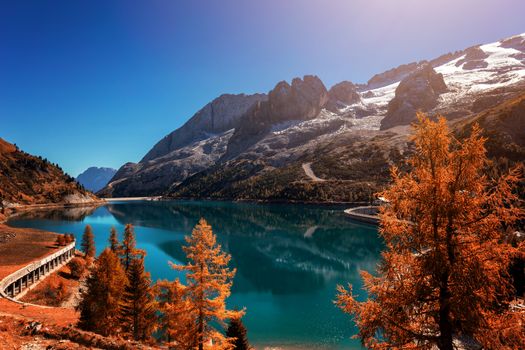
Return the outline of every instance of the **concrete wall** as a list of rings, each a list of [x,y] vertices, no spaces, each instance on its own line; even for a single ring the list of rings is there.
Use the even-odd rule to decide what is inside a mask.
[[[368,223],[370,224],[379,225],[379,217],[378,215],[379,211],[379,207],[375,206],[366,206],[364,207],[359,207],[348,209],[344,211],[346,215],[352,219],[362,222]]]
[[[9,275],[0,281],[0,295],[5,298],[15,301],[23,296],[28,291],[34,287],[49,274],[63,266],[73,258],[75,253],[75,242],[72,242],[51,255],[47,256],[41,260],[35,261],[13,273]]]

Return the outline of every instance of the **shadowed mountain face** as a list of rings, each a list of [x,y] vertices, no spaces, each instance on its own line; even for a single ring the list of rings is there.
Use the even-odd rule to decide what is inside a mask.
[[[515,99],[525,91],[525,33],[496,42],[445,54],[433,60],[409,63],[376,75],[366,84],[354,84],[346,80],[327,89],[319,78],[312,76],[293,79],[291,83],[280,82],[266,95],[221,97],[204,107],[184,126],[161,140],[138,164],[126,163],[101,193],[106,196],[130,196],[163,195],[178,198],[197,198],[317,201],[367,201],[371,192],[380,190],[388,181],[391,164],[401,164],[411,148],[407,138],[417,110],[421,110],[432,116],[439,114],[454,122],[471,119],[491,109]],[[519,119],[508,119],[509,127],[515,131],[508,134],[516,143],[523,133]],[[310,162],[315,177],[307,176],[301,166]],[[496,135],[490,131],[496,124],[486,122],[487,135]]]
[[[115,174],[117,170],[116,169],[100,167],[90,167],[79,175],[77,177],[77,181],[87,189],[93,192],[96,192],[105,187],[111,179]]]
[[[203,170],[211,166],[225,153],[228,141],[234,130],[239,125],[241,117],[255,104],[266,100],[267,96],[263,94],[246,95],[242,94],[236,95],[226,94],[217,98],[205,106],[181,127],[165,137],[150,150],[139,163],[127,163],[119,169],[108,185],[100,192],[100,196],[142,196],[163,194],[171,186],[178,183],[190,175]]]

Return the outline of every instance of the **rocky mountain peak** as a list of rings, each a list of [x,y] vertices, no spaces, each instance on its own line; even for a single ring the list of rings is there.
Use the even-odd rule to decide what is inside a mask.
[[[395,91],[395,97],[389,102],[386,116],[381,122],[381,129],[387,129],[397,125],[405,125],[409,124],[415,119],[416,111],[420,110],[424,112],[430,110],[436,106],[439,95],[447,91],[447,87],[442,74],[436,72],[430,64],[425,64],[402,80],[399,84]]]
[[[328,92],[321,80],[317,76],[307,75],[302,78],[294,78],[291,85],[284,81],[279,82],[268,94],[268,101],[261,102],[253,107],[242,120],[238,128],[237,127],[229,142],[226,154],[224,155],[223,159],[230,159],[236,156],[240,152],[248,148],[270,131],[272,125],[295,120],[299,121],[312,119],[319,115],[321,109],[325,107],[329,99]]]
[[[268,108],[268,112],[270,120],[278,122],[288,120],[301,120],[314,118],[318,114],[320,110],[328,101],[328,93],[326,88],[320,79],[317,76],[307,75],[302,79],[298,78],[294,78],[291,85],[286,82],[282,81],[277,84],[273,90],[269,92]]]
[[[76,177],[77,181],[87,189],[95,193],[105,187],[118,170],[106,167],[90,167]]]
[[[361,98],[357,91],[357,87],[352,82],[348,81],[343,81],[331,87],[328,92],[329,98],[327,109],[336,112],[340,108],[353,104],[360,102]]]
[[[251,95],[241,94],[223,94],[207,104],[200,110],[181,127],[166,136],[153,147],[144,157],[140,162],[146,162],[166,155],[175,150],[185,146],[193,142],[207,138],[212,134],[218,134],[237,127],[242,116],[256,103],[267,99],[266,94],[255,94]]]

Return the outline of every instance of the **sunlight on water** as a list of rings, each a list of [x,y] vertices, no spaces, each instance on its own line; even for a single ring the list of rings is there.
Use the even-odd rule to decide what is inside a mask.
[[[241,203],[185,201],[167,202],[129,202],[113,203],[97,209],[76,208],[33,213],[11,220],[8,224],[19,227],[31,227],[64,233],[73,232],[79,241],[85,225],[90,224],[93,228],[98,254],[106,247],[111,226],[115,226],[121,236],[125,223],[132,223],[135,227],[138,248],[147,250],[146,266],[153,280],[183,278],[183,273],[170,269],[168,261],[181,262],[185,257],[181,247],[184,243],[184,235],[189,234],[200,217],[204,217],[212,226],[220,244],[232,255],[231,265],[237,268],[232,294],[228,301],[230,307],[246,307],[245,323],[248,329],[250,341],[259,349],[361,349],[359,342],[349,338],[357,331],[350,317],[339,311],[333,304],[337,284],[353,283],[358,293],[362,284],[358,270],[374,271],[382,245],[375,227],[352,222],[343,215],[341,208],[297,205],[265,205]]]

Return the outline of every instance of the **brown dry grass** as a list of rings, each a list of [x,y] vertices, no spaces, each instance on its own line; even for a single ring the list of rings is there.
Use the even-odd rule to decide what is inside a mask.
[[[16,236],[4,243],[0,243],[0,279],[21,268],[33,261],[41,258],[52,253],[58,249],[55,244],[57,234],[49,232],[33,229],[29,229],[13,228],[6,225],[0,224],[0,234],[11,233],[16,233]]]
[[[56,307],[58,306],[62,306],[64,302],[70,298],[73,293],[75,293],[79,286],[79,281],[75,279],[71,276],[71,272],[69,266],[65,265],[58,271],[45,278],[40,284],[26,294],[21,300],[21,301],[39,305],[52,306]]]

